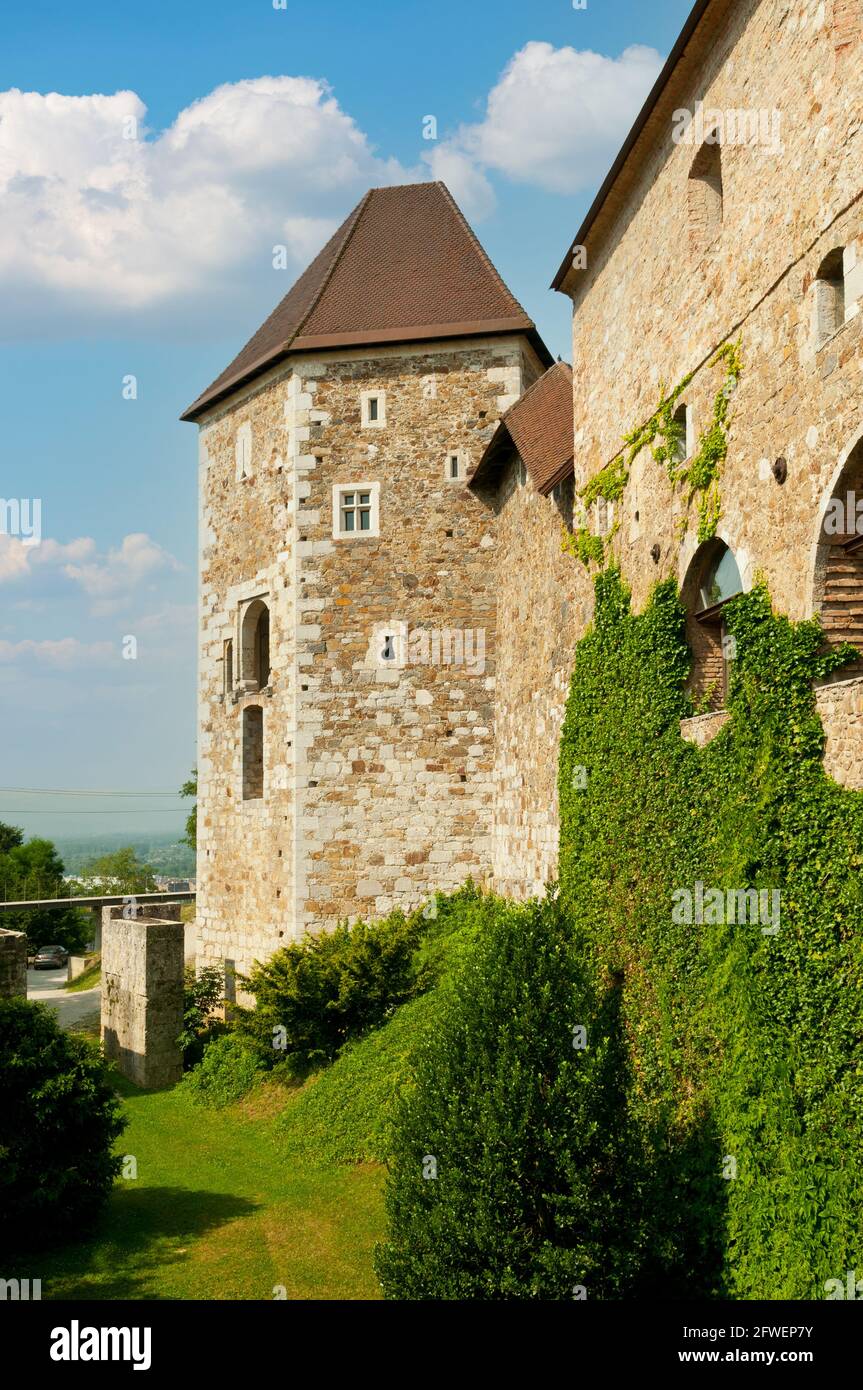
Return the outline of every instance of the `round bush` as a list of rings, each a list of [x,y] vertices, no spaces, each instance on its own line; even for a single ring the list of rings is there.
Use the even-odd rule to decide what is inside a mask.
[[[47,1006],[14,999],[0,1002],[0,1233],[27,1232],[28,1241],[39,1235],[49,1235],[91,1217],[104,1202],[121,1167],[122,1158],[113,1154],[113,1145],[127,1124],[111,1085],[109,1069],[97,1046],[82,1037],[62,1031]]]

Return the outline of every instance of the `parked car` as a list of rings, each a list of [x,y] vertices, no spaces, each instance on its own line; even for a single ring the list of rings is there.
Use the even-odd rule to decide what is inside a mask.
[[[65,966],[68,960],[68,952],[62,946],[54,945],[48,945],[39,948],[33,960],[33,969],[44,969],[59,968]]]

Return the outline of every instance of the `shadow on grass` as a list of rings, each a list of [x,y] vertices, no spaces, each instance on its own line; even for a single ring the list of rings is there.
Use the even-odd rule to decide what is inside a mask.
[[[193,1243],[219,1227],[257,1211],[260,1204],[234,1195],[175,1187],[150,1187],[138,1189],[117,1185],[106,1207],[94,1223],[90,1234],[84,1237],[68,1237],[52,1245],[18,1247],[11,1259],[18,1269],[40,1271],[31,1277],[42,1277],[43,1298],[108,1299],[159,1298],[152,1290],[156,1275],[187,1256],[186,1242]]]

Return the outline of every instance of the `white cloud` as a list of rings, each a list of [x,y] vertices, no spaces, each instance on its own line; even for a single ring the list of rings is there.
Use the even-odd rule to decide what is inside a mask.
[[[570,193],[598,184],[662,64],[654,49],[633,45],[616,58],[532,40],[515,54],[489,94],[483,120],[464,124],[406,169],[397,160],[381,157],[323,79],[295,76],[258,77],[220,86],[188,107],[161,133],[147,129],[145,102],[133,91],[78,96],[10,90],[0,93],[0,291],[5,307],[0,331],[11,337],[135,317],[136,329],[169,319],[184,331],[234,327],[239,306],[247,307],[250,290],[269,276],[274,300],[287,289],[294,275],[272,269],[273,246],[286,245],[292,274],[304,268],[354,202],[371,186],[431,177],[444,179],[471,219],[479,221],[495,208],[489,173],[556,192]]]
[[[63,639],[38,641],[27,639],[16,642],[0,640],[0,664],[9,665],[23,662],[32,663],[65,670],[81,667],[89,667],[118,662],[120,658],[120,647],[108,642],[84,643],[75,638],[69,637]]]
[[[23,578],[40,567],[61,567],[67,564],[80,562],[95,554],[97,545],[92,538],[79,538],[65,544],[47,538],[36,544],[26,544],[20,538],[0,532],[0,583]]]
[[[0,584],[21,582],[28,578],[61,578],[78,587],[91,601],[91,610],[95,616],[106,616],[118,611],[137,591],[149,589],[155,576],[181,570],[179,562],[166,550],[145,533],[132,533],[124,537],[120,545],[100,554],[92,537],[82,537],[65,544],[48,538],[33,546],[27,546],[20,539],[0,533]]]
[[[515,54],[489,95],[484,120],[462,126],[427,158],[433,167],[445,167],[446,161],[461,156],[460,176],[466,189],[470,187],[472,165],[473,180],[483,179],[483,169],[496,170],[514,181],[534,185],[551,192],[572,194],[598,184],[623,141],[663,64],[659,52],[643,45],[630,46],[616,59],[566,46],[558,49],[546,42],[531,41]],[[475,182],[478,197],[482,187]]]
[[[133,533],[126,536],[119,547],[110,549],[106,556],[96,558],[83,564],[68,563],[63,565],[64,574],[79,585],[94,602],[93,613],[104,615],[117,611],[123,599],[140,587],[155,574],[161,571],[180,569],[179,562],[145,533]]]
[[[203,294],[233,268],[239,277],[254,256],[261,265],[272,245],[284,240],[300,268],[333,229],[354,193],[358,199],[368,186],[407,178],[396,161],[377,159],[363,133],[341,108],[323,80],[285,76],[259,78],[223,85],[181,112],[170,129],[153,137],[145,126],[146,108],[135,92],[81,96],[11,91],[0,93],[0,193],[5,211],[0,226],[0,281],[13,322],[41,295],[43,313],[106,314],[156,307],[172,297]],[[129,120],[137,124],[137,138],[128,140]]]

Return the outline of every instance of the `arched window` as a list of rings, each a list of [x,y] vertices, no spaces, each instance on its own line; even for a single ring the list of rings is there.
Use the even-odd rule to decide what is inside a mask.
[[[262,691],[270,682],[269,608],[263,600],[255,599],[246,609],[243,615],[241,626],[240,676],[245,692]]]
[[[672,422],[674,426],[673,453],[674,461],[677,465],[684,463],[689,455],[689,408],[685,403],[681,403],[676,409],[672,417]]]
[[[816,347],[825,342],[845,323],[845,298],[844,251],[842,246],[834,249],[825,256],[817,272],[814,284],[814,315]]]
[[[814,609],[820,616],[829,643],[834,646],[847,640],[863,651],[863,438],[851,452],[830,497],[821,520],[816,559]],[[836,678],[847,679],[863,672],[863,661],[841,669]]]
[[[243,709],[242,716],[242,792],[243,800],[259,799],[263,797],[264,772],[264,749],[263,708],[251,705]]]
[[[692,561],[683,586],[682,597],[687,613],[687,636],[693,657],[689,688],[698,705],[711,709],[721,709],[726,702],[728,683],[728,662],[731,658],[732,644],[726,629],[723,610],[730,599],[741,592],[743,587],[738,567],[732,551],[720,539],[713,539],[700,547]]]
[[[719,234],[723,218],[723,189],[721,163],[721,148],[719,144],[704,142],[696,154],[690,169],[688,185],[688,211],[691,247],[697,255],[703,254],[711,245]]]

